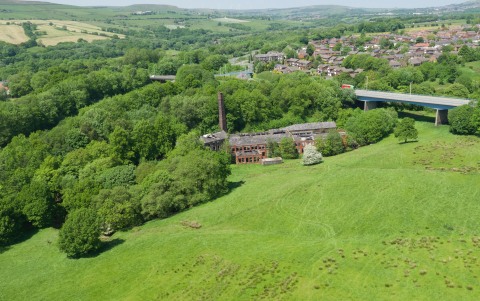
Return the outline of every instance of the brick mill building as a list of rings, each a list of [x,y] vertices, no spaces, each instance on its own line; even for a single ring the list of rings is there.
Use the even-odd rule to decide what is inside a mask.
[[[316,122],[312,123],[296,124],[280,129],[273,129],[265,132],[255,133],[241,133],[228,135],[226,123],[224,102],[222,93],[218,93],[219,119],[219,124],[221,131],[216,133],[203,135],[201,138],[204,145],[216,151],[220,149],[225,141],[228,140],[232,155],[234,156],[237,164],[259,163],[264,159],[268,157],[268,152],[267,145],[269,141],[280,142],[283,138],[288,138],[294,141],[299,154],[303,154],[303,150],[306,145],[313,144],[319,139],[323,139],[330,130],[336,130],[336,126],[335,122]]]

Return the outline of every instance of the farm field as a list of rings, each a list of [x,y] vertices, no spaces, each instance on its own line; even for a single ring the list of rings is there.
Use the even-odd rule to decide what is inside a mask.
[[[105,251],[93,257],[75,260],[69,259],[56,248],[57,229],[44,229],[22,242],[0,251],[0,300],[304,300],[478,300],[480,296],[480,202],[480,138],[450,135],[447,126],[434,127],[432,123],[417,122],[419,142],[401,144],[392,136],[377,144],[334,157],[326,158],[324,163],[310,167],[302,167],[299,160],[288,161],[282,165],[265,167],[256,165],[233,166],[230,193],[216,200],[167,219],[154,221],[127,232],[116,233],[105,246]]]
[[[54,27],[47,25],[39,25],[38,30],[46,32],[46,35],[42,36],[37,40],[45,46],[49,46],[56,45],[62,42],[76,42],[80,39],[83,39],[89,42],[96,40],[108,39],[107,37],[95,35],[81,33],[73,32],[69,30],[60,30]]]
[[[439,30],[441,25],[446,25],[447,28],[456,29],[460,30],[462,25],[465,23],[460,20],[443,20],[440,22],[431,22],[415,24],[416,27],[409,27],[405,28],[405,32],[414,33],[412,32],[424,31],[428,31]]]
[[[0,41],[3,41],[12,44],[20,44],[28,41],[29,39],[27,35],[25,34],[24,30],[21,26],[17,25],[8,25],[0,23]]]
[[[112,33],[102,31],[100,27],[86,23],[74,21],[50,20],[29,20],[27,21],[37,25],[37,32],[42,32],[45,34],[39,36],[37,40],[46,46],[51,46],[63,42],[77,42],[80,38],[89,42],[96,40],[100,40],[107,39],[116,34]],[[0,33],[0,40],[8,42],[9,36],[21,42],[14,43],[18,44],[29,40],[28,39],[20,25],[28,20],[10,20],[8,21],[0,21],[0,27],[1,26],[8,26],[11,33],[5,34]],[[124,38],[124,35],[117,34],[118,38]],[[6,24],[8,22],[15,25],[1,25],[2,24]]]

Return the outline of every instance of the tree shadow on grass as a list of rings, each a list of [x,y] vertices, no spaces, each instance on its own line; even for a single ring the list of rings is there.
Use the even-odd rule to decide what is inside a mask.
[[[108,251],[124,243],[125,241],[124,239],[116,238],[111,240],[105,241],[103,241],[101,246],[99,250],[101,253]]]
[[[401,111],[403,112],[398,112],[398,116],[401,118],[403,118],[408,117],[414,119],[415,121],[424,122],[435,123],[435,117],[431,116],[426,116],[418,114],[407,112]]]
[[[0,245],[0,254],[9,250],[11,246],[21,243],[28,240],[38,233],[38,228],[28,227],[28,229],[20,232],[20,234],[14,237],[13,238],[13,239],[9,241],[7,245]]]
[[[5,252],[9,250],[11,248],[8,246],[0,246],[0,255]]]
[[[24,231],[22,231],[20,235],[16,236],[12,242],[12,245],[20,243],[30,239],[32,237],[39,232],[39,229],[37,228],[32,227],[28,227],[28,229]]]
[[[227,194],[240,187],[244,184],[245,184],[245,181],[241,180],[242,181],[232,182],[228,182],[228,190]]]
[[[410,140],[406,141],[402,141],[398,143],[400,144],[403,144],[416,143],[419,141],[417,140]]]
[[[20,232],[20,234],[14,237],[9,241],[7,245],[0,245],[0,254],[1,254],[9,250],[13,245],[21,243],[28,240],[40,231],[36,228],[30,227],[28,229]]]
[[[71,259],[93,258],[95,258],[104,253],[124,243],[126,241],[123,239],[117,238],[115,239],[108,240],[106,241],[102,241],[99,249],[86,255],[79,257],[71,257]]]

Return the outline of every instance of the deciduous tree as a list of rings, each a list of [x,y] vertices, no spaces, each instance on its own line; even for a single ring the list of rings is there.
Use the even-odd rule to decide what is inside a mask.
[[[279,144],[280,152],[282,158],[287,159],[294,159],[298,158],[298,153],[296,148],[295,143],[291,138],[286,137],[281,140]]]
[[[400,141],[404,141],[404,143],[406,143],[408,139],[412,139],[416,140],[418,137],[418,131],[415,127],[415,120],[412,118],[406,117],[401,120],[397,125],[394,132],[395,137],[397,137]]]
[[[317,148],[324,156],[333,156],[344,152],[346,150],[345,149],[341,135],[336,131],[335,130],[331,130],[324,139],[319,139],[318,143]]]
[[[99,236],[101,232],[96,212],[92,209],[86,208],[80,208],[69,213],[67,218],[59,233],[59,240],[58,242],[60,250],[66,253],[70,257],[80,257],[99,249],[100,245],[100,241]]]

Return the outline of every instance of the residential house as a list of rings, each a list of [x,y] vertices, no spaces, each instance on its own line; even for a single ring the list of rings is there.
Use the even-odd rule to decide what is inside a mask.
[[[259,54],[255,55],[254,59],[258,61],[269,62],[276,61],[283,62],[285,56],[283,53],[279,52],[272,52],[272,51],[265,54]]]

